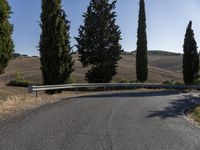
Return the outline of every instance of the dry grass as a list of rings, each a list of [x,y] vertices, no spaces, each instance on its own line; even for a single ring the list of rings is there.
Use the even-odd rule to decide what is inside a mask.
[[[101,94],[114,93],[118,93],[122,91],[105,91],[107,92],[101,91],[91,92],[87,91],[87,92],[80,91],[77,93],[73,91],[64,91],[64,92],[60,94],[50,95],[45,94],[47,93],[41,92],[39,94],[39,98],[36,98],[35,93],[30,94],[28,93],[26,88],[20,88],[22,87],[16,88],[12,88],[14,87],[9,88],[5,87],[6,88],[0,88],[0,95],[4,94],[4,95],[0,101],[0,122],[19,115],[27,111],[35,109],[45,105],[55,103],[62,100],[62,99],[66,100],[71,98],[74,97],[84,96],[89,95]],[[136,89],[138,90],[134,90],[136,92],[142,91],[142,92],[146,91],[150,91],[146,89]],[[131,92],[133,92],[133,91],[132,89]],[[129,90],[126,91],[129,92]]]
[[[200,125],[200,105],[197,106],[197,107],[192,110],[189,114],[189,118],[190,117],[196,122]]]
[[[19,115],[25,111],[34,109],[44,105],[54,103],[60,101],[61,99],[65,99],[75,97],[94,94],[98,93],[96,92],[80,92],[76,93],[72,91],[64,91],[64,92],[60,94],[50,95],[45,94],[47,93],[41,92],[39,94],[39,98],[36,98],[35,93],[30,94],[28,93],[26,88],[22,88],[20,87],[16,88],[12,87],[3,87],[5,88],[0,88],[0,121],[2,120],[6,120],[11,117],[13,117]]]
[[[149,80],[146,82],[152,82],[161,83],[166,80],[177,80],[182,81],[181,68],[182,70],[182,56],[161,56],[151,55],[153,56],[149,56]],[[14,60],[10,62],[10,63],[6,69],[4,74],[0,75],[0,84],[1,86],[13,79],[16,72],[20,72],[27,79],[33,81],[37,83],[41,83],[42,81],[41,76],[40,63],[39,58],[18,58]],[[124,79],[131,81],[132,81],[136,80],[135,63],[135,55],[129,55],[131,54],[127,55],[123,55],[121,60],[119,62],[118,74],[113,78],[113,82],[118,82]],[[75,71],[72,73],[72,77],[76,80],[77,83],[87,82],[84,80],[84,76],[87,71],[87,68],[83,68],[78,60],[77,55],[75,55],[74,58],[76,60],[74,68]]]

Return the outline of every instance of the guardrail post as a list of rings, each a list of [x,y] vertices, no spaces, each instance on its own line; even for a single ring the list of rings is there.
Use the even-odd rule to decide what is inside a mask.
[[[38,91],[36,91],[36,98],[38,98]]]
[[[78,94],[78,88],[76,88],[76,94]]]
[[[28,87],[28,92],[31,93],[32,93],[32,89],[33,87],[34,86],[30,85]]]

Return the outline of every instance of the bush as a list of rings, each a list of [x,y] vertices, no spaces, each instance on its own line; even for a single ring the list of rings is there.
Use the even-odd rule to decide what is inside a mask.
[[[167,80],[162,83],[165,84],[173,85],[173,80]]]
[[[200,75],[198,74],[197,78],[199,78],[195,80],[194,83],[195,84],[199,85],[200,83]]]
[[[11,86],[24,87],[28,87],[30,85],[35,83],[31,81],[25,79],[20,72],[17,72],[15,75],[14,80],[12,80],[6,85]]]
[[[173,84],[175,85],[179,85],[184,84],[182,82],[178,81],[177,81]]]
[[[141,83],[137,80],[133,80],[133,81],[130,82],[132,83]]]
[[[76,83],[76,79],[75,78],[71,76],[66,82],[66,84],[71,84]]]
[[[13,58],[16,58],[22,56],[18,53],[13,53]]]
[[[163,82],[163,84],[174,85],[179,85],[184,84],[182,82],[178,81],[171,80],[167,80]]]
[[[121,79],[119,83],[129,83],[131,82],[127,79],[122,79],[122,81]]]
[[[194,84],[199,85],[200,84],[200,80],[197,80],[197,82],[196,80]]]

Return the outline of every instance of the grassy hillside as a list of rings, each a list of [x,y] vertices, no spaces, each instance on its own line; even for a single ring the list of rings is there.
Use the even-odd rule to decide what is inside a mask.
[[[183,55],[181,53],[169,52],[169,51],[155,50],[148,50],[148,55],[153,55],[166,56],[178,56]],[[134,51],[130,53],[135,54],[136,54],[136,51]]]
[[[156,83],[162,82],[166,80],[177,80],[182,81],[181,68],[182,70],[182,57],[181,55],[177,56],[166,56],[154,55],[150,55],[149,58],[149,78],[148,82],[158,82]],[[43,82],[42,81],[41,77],[40,64],[39,58],[35,57],[31,58],[23,57],[19,57],[11,61],[6,69],[4,74],[0,75],[0,85],[4,85],[14,78],[14,77],[17,71],[18,72],[22,73],[25,78],[29,80],[39,83]],[[126,55],[122,55],[122,59],[119,62],[118,74],[114,77],[113,82],[118,82],[123,79],[132,80],[136,80],[135,65],[135,55],[133,54],[128,54]],[[78,60],[77,55],[74,55],[74,58],[76,61],[74,68],[75,70],[72,75],[72,76],[76,81],[77,82],[86,82],[84,79],[85,71],[86,73],[87,69],[82,67],[80,62]]]

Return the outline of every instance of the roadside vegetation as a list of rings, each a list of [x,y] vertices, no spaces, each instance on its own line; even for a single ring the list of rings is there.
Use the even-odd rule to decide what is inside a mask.
[[[83,14],[84,20],[84,24],[80,26],[79,31],[79,35],[80,36],[76,37],[77,45],[76,45],[79,55],[79,59],[81,62],[83,67],[91,68],[85,73],[85,79],[90,83],[107,83],[111,82],[113,77],[117,74],[118,62],[121,58],[122,48],[120,44],[121,36],[121,32],[118,25],[116,23],[116,19],[117,15],[115,11],[116,5],[115,7],[117,1],[109,2],[109,0],[100,0],[102,1],[91,0],[91,1],[87,9],[87,12]]]
[[[200,125],[200,105],[199,105],[195,108],[188,114],[189,116],[190,117]]]
[[[136,72],[137,80],[143,83],[143,82],[147,81],[148,77],[148,65],[147,50],[148,50],[147,46],[147,42],[146,21],[145,3],[144,0],[140,0],[139,7],[138,25],[137,36],[137,40],[136,57]]]
[[[198,76],[199,70],[199,54],[197,48],[197,44],[194,37],[194,33],[192,27],[192,21],[190,21],[186,30],[186,32],[184,42],[183,49],[184,53],[183,58],[183,79],[185,83],[186,84],[188,85],[195,84],[195,81],[198,79],[199,75]]]
[[[12,54],[14,50],[14,44],[12,39],[13,25],[9,22],[10,16],[12,12],[11,13],[11,8],[7,0],[1,0],[0,3],[0,74],[4,73],[4,70],[7,66],[12,57]]]
[[[62,84],[66,83],[66,82],[70,77],[73,70],[74,60],[73,62],[72,55],[72,48],[70,44],[70,32],[69,34],[70,27],[70,23],[67,19],[67,16],[64,10],[62,9],[61,0],[52,1],[46,0],[42,0],[42,6],[41,21],[40,26],[42,31],[41,34],[39,44],[40,58],[43,81],[43,84],[47,85]],[[50,90],[52,91],[47,91],[47,93],[52,94],[62,92],[59,90]]]
[[[28,87],[30,85],[37,85],[39,84],[35,83],[32,81],[25,79],[23,75],[19,72],[18,71],[15,75],[14,79],[10,81],[7,85],[9,86],[24,87]]]
[[[182,85],[183,83],[183,82],[171,80],[167,80],[163,82],[163,84],[170,85]]]

